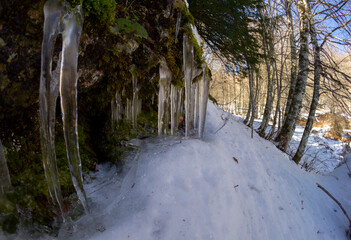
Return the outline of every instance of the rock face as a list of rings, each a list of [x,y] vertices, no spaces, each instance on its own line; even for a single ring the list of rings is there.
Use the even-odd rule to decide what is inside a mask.
[[[116,4],[115,0],[104,0],[96,1],[88,0],[83,3],[85,18],[79,47],[78,66],[78,122],[79,142],[83,171],[92,170],[99,159],[115,161],[120,158],[122,142],[144,131],[157,133],[157,99],[159,88],[159,59],[164,59],[171,75],[170,81],[175,90],[184,87],[182,66],[183,60],[183,36],[186,32],[193,43],[190,24],[193,20],[182,0],[145,0],[135,1],[127,6],[122,3]],[[31,216],[26,222],[36,222],[40,224],[50,225],[59,210],[48,203],[50,199],[45,180],[41,157],[39,127],[39,90],[41,51],[41,44],[43,37],[43,12],[44,0],[5,0],[0,3],[0,136],[4,146],[13,190],[6,198],[10,202],[4,210],[0,198],[0,214],[5,210],[8,214],[0,223],[8,221],[18,223],[16,219],[23,220],[24,216]],[[74,202],[66,198],[75,191],[69,175],[63,136],[60,105],[57,103],[56,112],[55,145],[64,205],[64,209],[69,209]],[[142,112],[140,122],[133,121],[134,125],[124,119],[127,117],[120,113],[118,124],[111,124],[111,102],[116,102],[116,95],[121,106],[127,106],[127,102],[133,100],[133,79],[137,79],[138,91],[138,112]],[[59,35],[55,45],[52,69],[57,69],[62,40]],[[195,62],[199,68],[201,63],[195,61],[201,59],[199,46],[194,46]],[[78,1],[68,0],[71,4]],[[131,72],[131,65],[135,66]]]

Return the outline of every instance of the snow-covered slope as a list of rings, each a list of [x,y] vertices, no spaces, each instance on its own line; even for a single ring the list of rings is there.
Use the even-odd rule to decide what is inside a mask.
[[[250,139],[250,129],[225,114],[213,104],[209,102],[205,136],[205,140],[163,137],[141,140],[135,140],[132,144],[141,146],[134,156],[127,160],[126,169],[121,173],[117,173],[114,167],[101,164],[99,172],[92,174],[92,181],[86,185],[87,193],[92,205],[92,214],[79,219],[72,230],[62,229],[59,239],[138,239],[142,240],[161,239],[173,240],[186,239],[216,239],[221,240],[234,239],[346,239],[345,231],[348,227],[347,219],[335,203],[315,185],[317,181],[324,186],[343,204],[347,211],[351,214],[351,179],[343,166],[327,176],[312,175],[302,170],[291,161],[271,143],[254,134],[254,139]],[[221,129],[225,118],[229,118]]]

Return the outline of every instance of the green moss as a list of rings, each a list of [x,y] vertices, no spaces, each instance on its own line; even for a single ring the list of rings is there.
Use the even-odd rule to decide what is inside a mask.
[[[182,22],[189,23],[191,23],[193,26],[195,23],[194,18],[190,12],[189,11],[184,1],[182,0],[175,0],[173,4],[173,6],[176,10],[177,8],[180,13],[181,11],[182,17]]]
[[[85,16],[88,16],[93,15],[99,19],[100,20],[107,23],[108,24],[113,24],[115,21],[114,16],[115,18],[116,1],[114,0],[84,0],[83,3],[83,7]],[[69,0],[70,3],[73,9],[76,5],[81,4],[81,0]]]
[[[148,38],[148,34],[146,30],[143,26],[136,22],[134,22],[128,19],[122,18],[118,18],[117,21],[117,26],[119,30],[128,34],[133,33],[135,36],[140,37],[147,39]]]

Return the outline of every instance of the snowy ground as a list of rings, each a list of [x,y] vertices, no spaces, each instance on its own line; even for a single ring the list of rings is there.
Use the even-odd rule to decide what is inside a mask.
[[[71,228],[63,227],[58,238],[63,239],[128,239],[147,240],[161,239],[174,240],[184,239],[195,240],[216,239],[220,240],[233,239],[278,239],[346,239],[345,232],[348,227],[348,221],[335,202],[316,186],[317,181],[333,194],[351,215],[351,179],[344,164],[333,172],[324,176],[306,172],[290,160],[287,155],[279,151],[272,143],[261,138],[256,133],[251,140],[249,129],[209,102],[204,140],[163,137],[132,141],[133,145],[138,146],[138,150],[127,161],[125,169],[118,173],[113,165],[100,165],[98,172],[91,174],[91,181],[85,186],[92,210],[92,215],[80,217]],[[222,129],[224,119],[229,117]]]
[[[344,162],[344,158],[342,155],[345,149],[345,142],[335,140],[326,138],[323,136],[331,129],[326,127],[324,128],[314,127],[310,135],[306,148],[305,153],[301,160],[300,165],[304,165],[306,162],[308,166],[306,170],[311,171],[317,173],[326,174],[331,172],[339,165]],[[295,153],[298,147],[303,134],[304,128],[303,126],[297,125],[294,134],[287,150],[287,153],[292,157]],[[262,121],[258,120],[254,122],[254,129],[257,130],[260,126],[261,122]],[[244,120],[239,116],[233,116],[237,121],[241,122]],[[268,126],[266,131],[267,135],[271,129],[271,126]],[[325,113],[320,111],[318,112]]]

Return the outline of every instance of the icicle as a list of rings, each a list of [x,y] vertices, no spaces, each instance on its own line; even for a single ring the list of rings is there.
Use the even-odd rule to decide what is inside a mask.
[[[127,121],[132,121],[132,101],[129,99],[127,99],[126,102],[126,111],[125,116]]]
[[[199,116],[199,81],[193,84],[194,89],[195,87],[194,100],[194,128],[198,128]]]
[[[78,134],[77,119],[78,121],[77,102],[77,83],[78,77],[77,73],[78,51],[81,32],[84,18],[81,5],[77,5],[70,13],[66,14],[62,20],[64,30],[62,36],[63,40],[62,47],[62,58],[60,82],[60,88],[61,106],[63,118],[63,127],[70,172],[71,172],[72,180],[78,196],[86,212],[89,213],[87,198],[83,187],[83,183],[81,161],[79,153]]]
[[[183,88],[181,88],[178,90],[178,94],[177,111],[177,117],[176,115],[177,124],[175,125],[179,126],[181,114],[183,113]]]
[[[194,63],[194,54],[193,45],[191,41],[189,41],[189,38],[187,32],[183,37],[183,69],[184,73],[185,91],[185,137],[189,137],[190,133],[191,119],[191,100],[192,102],[191,88],[192,74]]]
[[[132,65],[131,69],[132,77],[133,92],[132,109],[131,108],[132,114],[132,122],[133,128],[136,128],[137,124],[138,106],[139,101],[138,98],[139,88],[136,75],[135,72],[135,65]]]
[[[171,76],[172,78],[171,73],[164,58],[163,57],[160,61],[159,73],[160,75],[159,85],[158,104],[158,135],[160,135],[164,133],[167,133],[168,122],[169,118],[169,98],[170,90]]]
[[[171,135],[175,135],[176,131],[178,127],[178,123],[179,121],[177,118],[178,114],[177,113],[178,95],[178,91],[176,87],[173,85],[171,85]]]
[[[121,97],[119,93],[117,91],[115,97],[111,102],[111,116],[112,126],[114,126],[114,123],[118,121],[122,118],[123,108],[121,101]]]
[[[178,43],[178,36],[180,27],[181,19],[182,15],[181,12],[179,12],[176,24],[175,40],[175,43]]]
[[[83,184],[81,169],[81,162],[79,154],[77,126],[77,66],[79,42],[83,21],[83,14],[80,4],[70,12],[71,8],[67,2],[60,0],[48,0],[44,6],[44,29],[42,45],[42,55],[39,103],[40,101],[40,127],[43,161],[45,174],[47,181],[50,195],[54,202],[58,204],[62,213],[63,208],[63,204],[56,164],[56,159],[54,138],[55,128],[55,113],[58,90],[59,83],[56,79],[60,77],[60,91],[64,133],[68,160],[73,183],[79,198],[86,212],[89,212]],[[58,64],[59,70],[55,71],[53,76],[51,71],[54,45],[61,27],[62,29],[63,40],[62,49],[62,62]]]
[[[142,99],[140,99],[138,100],[137,109],[137,116],[141,113],[142,109]]]
[[[203,137],[205,124],[206,116],[207,104],[208,100],[209,88],[209,82],[210,78],[206,72],[206,66],[204,63],[203,70],[203,76],[199,84],[199,95],[200,93],[199,100],[199,120],[198,135],[201,140]]]
[[[45,175],[47,181],[49,193],[53,202],[57,204],[61,212],[63,212],[63,202],[57,169],[54,137],[55,131],[55,117],[56,103],[59,87],[57,78],[53,78],[52,69],[52,61],[55,42],[60,29],[59,28],[60,21],[66,11],[67,6],[59,1],[51,0],[53,1],[47,1],[44,6],[44,14],[45,18],[44,22],[41,58],[40,93],[39,95],[40,113],[40,131],[42,155]],[[60,69],[60,63],[56,69]]]
[[[12,189],[12,187],[9,172],[8,170],[6,158],[4,152],[3,146],[1,140],[0,141],[0,196],[6,193]]]

